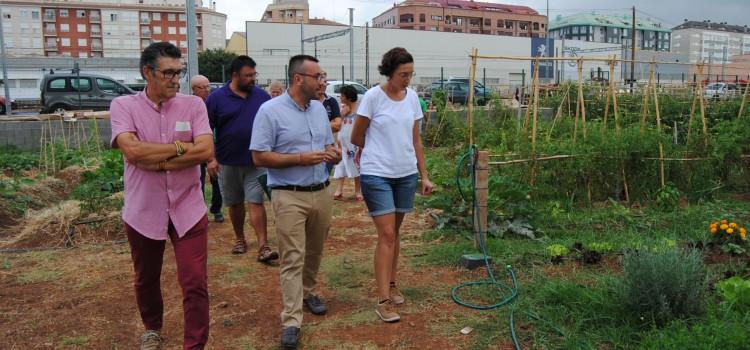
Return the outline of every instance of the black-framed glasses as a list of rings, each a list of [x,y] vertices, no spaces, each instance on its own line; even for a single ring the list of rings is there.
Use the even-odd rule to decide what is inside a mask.
[[[165,79],[172,80],[176,77],[180,79],[186,75],[187,73],[187,69],[183,68],[179,70],[161,70],[152,67],[153,70],[161,73]]]
[[[326,75],[321,73],[315,74],[299,73],[295,73],[297,74],[313,78],[317,80],[318,81],[325,81],[327,77]]]

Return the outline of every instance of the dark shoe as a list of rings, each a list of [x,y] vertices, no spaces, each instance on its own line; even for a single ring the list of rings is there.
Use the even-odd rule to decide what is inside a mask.
[[[308,297],[303,299],[304,306],[308,308],[313,315],[324,315],[327,313],[327,309],[324,303],[317,295],[312,295]]]
[[[225,219],[224,220],[224,216],[220,213],[218,213],[214,215],[214,221],[218,223],[223,223]]]
[[[258,259],[256,259],[260,262],[267,263],[273,260],[278,260],[279,256],[278,252],[273,251],[269,246],[262,246],[259,250],[258,255]]]
[[[300,329],[297,327],[290,326],[283,329],[281,337],[281,345],[283,349],[297,349],[298,344],[298,340]]]

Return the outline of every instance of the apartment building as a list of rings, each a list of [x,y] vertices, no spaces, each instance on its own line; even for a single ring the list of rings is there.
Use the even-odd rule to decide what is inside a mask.
[[[113,0],[77,1],[12,0],[3,2],[2,12],[3,26],[9,57],[45,56],[50,57],[139,57],[141,49],[155,41],[170,41],[187,53],[187,20],[183,1],[171,0]],[[208,48],[224,48],[226,32],[226,15],[216,12],[214,7],[203,7],[201,1],[197,1],[196,11],[197,17],[198,51]]]
[[[307,0],[273,0],[272,4],[267,5],[260,22],[287,23],[308,23],[309,19],[309,4]]]
[[[526,6],[511,5],[463,0],[406,0],[392,7],[373,19],[373,28],[393,28],[430,31],[482,34],[521,37],[546,37],[547,17]]]
[[[628,15],[616,16],[591,13],[582,13],[568,16],[559,16],[554,20],[550,22],[550,36],[555,39],[578,40],[601,43],[618,44],[627,47],[631,47],[632,25],[632,16]],[[636,49],[640,50],[663,51],[671,51],[671,43],[672,29],[664,28],[660,23],[644,18],[636,17]]]
[[[702,61],[713,64],[730,63],[734,60],[733,57],[750,54],[750,30],[748,26],[730,25],[725,22],[697,21],[691,21],[685,20],[685,22],[673,28],[673,51],[686,54],[691,63]]]

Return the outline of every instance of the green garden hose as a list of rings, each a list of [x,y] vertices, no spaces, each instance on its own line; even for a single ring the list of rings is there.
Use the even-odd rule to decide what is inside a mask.
[[[515,331],[515,319],[514,315],[515,311],[514,303],[518,296],[519,285],[514,271],[511,265],[507,265],[506,269],[513,283],[512,287],[497,281],[488,258],[487,246],[485,241],[483,232],[479,232],[479,245],[485,261],[485,266],[489,275],[489,279],[467,282],[458,285],[451,289],[451,294],[452,300],[457,304],[475,310],[491,310],[498,309],[504,306],[509,306],[509,324],[513,343],[516,350],[522,350]],[[461,299],[458,295],[458,291],[463,288],[474,286],[493,286],[506,296],[501,300],[494,304],[488,305],[482,305],[472,304]],[[461,173],[463,168],[467,165],[467,161],[470,161],[470,175],[472,187],[471,199],[472,203],[472,220],[475,220],[478,207],[476,192],[476,186],[474,173],[476,157],[476,145],[471,145],[468,151],[459,158],[456,175],[456,184],[459,194],[465,202],[467,199],[462,189],[461,182]],[[542,319],[538,315],[525,311],[521,311],[531,319],[545,323],[565,338],[564,332],[557,327]]]

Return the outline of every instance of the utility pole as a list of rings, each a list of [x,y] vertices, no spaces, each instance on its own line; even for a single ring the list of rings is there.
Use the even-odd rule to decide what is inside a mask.
[[[547,0],[546,3],[547,7],[546,12],[547,21],[546,28],[546,42],[547,56],[549,56],[550,48],[549,26],[549,0]],[[549,78],[551,82],[554,78],[554,65],[552,68],[553,73]],[[545,67],[545,71],[549,72],[549,67]],[[552,52],[552,56],[556,53]]]
[[[304,23],[302,22],[300,22],[300,42],[301,46],[300,51],[301,49],[300,54],[304,54]]]
[[[349,8],[349,35],[350,43],[349,65],[350,75],[349,77],[351,81],[354,81],[354,43],[353,34],[354,36],[353,27],[353,14],[354,8]]]
[[[366,22],[365,33],[365,86],[370,87],[369,82],[369,22]]]
[[[727,40],[727,44],[726,42],[723,48],[722,71],[721,69],[721,80],[724,81],[726,80],[725,75],[725,69],[727,61],[727,50],[728,38]]]
[[[637,41],[636,30],[636,10],[634,5],[632,11],[632,23],[631,42],[631,46],[630,79],[630,88],[631,94],[633,94],[634,78],[635,56],[635,50]]]
[[[188,49],[188,60],[186,81],[188,82],[184,86],[183,90],[188,94],[192,93],[189,83],[190,79],[194,76],[198,74],[199,69],[198,62],[197,25],[195,4],[195,0],[186,0],[187,31]]]
[[[6,57],[4,36],[3,29],[2,11],[0,11],[0,59],[2,64],[3,80],[4,91],[6,110],[6,116],[10,117],[12,114],[11,106],[11,102],[8,83],[9,81],[7,71],[7,66]]]

